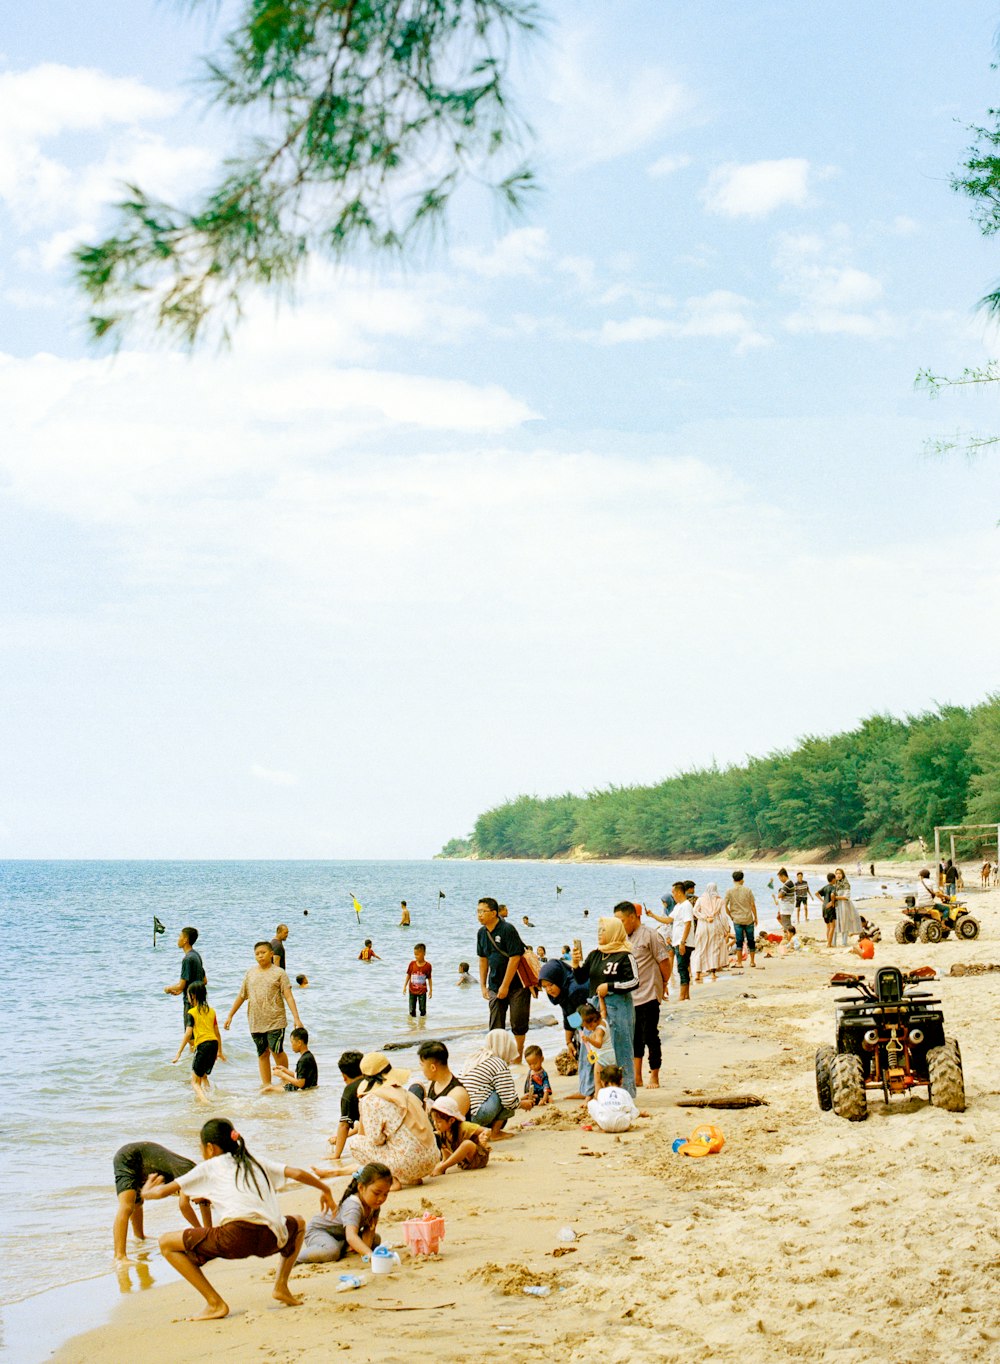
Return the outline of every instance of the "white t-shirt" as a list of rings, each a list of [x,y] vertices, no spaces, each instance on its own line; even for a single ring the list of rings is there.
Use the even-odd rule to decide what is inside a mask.
[[[638,1110],[632,1098],[624,1088],[613,1086],[605,1086],[598,1093],[588,1106],[591,1115],[601,1128],[606,1131],[626,1131],[638,1115]]]
[[[935,899],[931,886],[930,879],[918,878],[916,893],[917,905],[926,906],[934,903]]]
[[[247,1170],[246,1182],[232,1154],[224,1153],[201,1162],[174,1182],[191,1198],[207,1198],[212,1203],[213,1224],[241,1220],[265,1224],[272,1230],[280,1248],[287,1240],[287,1228],[277,1200],[276,1191],[286,1183],[285,1166],[258,1157],[258,1162],[267,1176],[267,1181],[256,1165],[249,1166],[261,1189],[257,1192]]]
[[[693,947],[694,941],[694,925],[692,907],[689,901],[685,900],[682,904],[677,904],[672,912],[673,921],[671,942],[674,947],[680,946],[685,924],[692,925],[687,934],[686,946]]]

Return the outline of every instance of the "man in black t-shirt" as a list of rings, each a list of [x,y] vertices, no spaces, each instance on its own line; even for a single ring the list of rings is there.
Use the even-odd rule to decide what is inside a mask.
[[[177,945],[184,953],[181,965],[180,980],[175,984],[164,988],[164,993],[182,996],[182,1027],[186,1030],[188,1025],[187,1018],[188,1009],[187,992],[189,985],[195,982],[205,982],[206,978],[201,955],[193,948],[199,937],[197,928],[183,927],[179,934]]]
[[[287,924],[279,924],[276,929],[274,938],[270,941],[270,945],[275,963],[283,970],[286,970],[285,951],[284,943],[287,938],[289,931]]]
[[[477,916],[481,926],[477,935],[476,949],[479,960],[480,980],[483,997],[489,1002],[489,1030],[505,1030],[509,1010],[510,1026],[518,1048],[518,1063],[522,1058],[525,1038],[529,1023],[531,994],[518,977],[518,966],[526,950],[518,932],[509,922],[500,919],[498,902],[490,896],[478,901]]]

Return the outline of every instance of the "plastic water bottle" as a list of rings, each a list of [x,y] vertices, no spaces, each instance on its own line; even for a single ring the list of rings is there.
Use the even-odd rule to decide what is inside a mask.
[[[525,1294],[537,1297],[544,1297],[549,1295],[551,1291],[550,1287],[546,1285],[531,1285],[524,1287],[523,1291]]]
[[[362,1286],[362,1281],[357,1275],[343,1274],[339,1276],[339,1280],[336,1291],[340,1292],[358,1289]]]

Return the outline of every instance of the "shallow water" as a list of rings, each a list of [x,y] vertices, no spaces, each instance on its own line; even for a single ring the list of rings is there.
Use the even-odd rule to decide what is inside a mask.
[[[10,1303],[45,1289],[106,1273],[111,1264],[110,1226],[115,1208],[110,1160],[118,1146],[129,1140],[154,1139],[197,1160],[197,1132],[208,1115],[234,1119],[252,1149],[303,1166],[322,1158],[339,1113],[336,1059],[347,1046],[368,1049],[411,1036],[417,1041],[465,1024],[486,1022],[479,988],[455,985],[458,960],[470,960],[475,977],[476,899],[486,893],[506,903],[529,944],[544,944],[551,957],[578,935],[587,950],[595,942],[596,918],[623,897],[656,903],[680,869],[642,865],[434,862],[0,862],[0,901],[15,993],[0,1144],[0,1302]],[[181,1035],[181,1005],[161,989],[179,978],[178,930],[187,923],[198,927],[211,1001],[223,1020],[252,961],[253,941],[271,937],[278,921],[288,922],[287,968],[308,975],[311,986],[296,996],[320,1069],[320,1088],[303,1095],[262,1095],[244,1006],[225,1042],[229,1063],[216,1065],[212,1106],[197,1105],[189,1087],[190,1054],[171,1066]],[[436,986],[425,1027],[411,1025],[402,991],[405,969],[416,941],[426,941]],[[177,1222],[174,1204],[150,1207],[146,1232],[156,1234]],[[761,907],[771,906],[767,871],[747,871]],[[366,936],[384,961],[367,965],[355,960]],[[730,877],[721,871],[693,873],[701,888],[711,876],[724,888]],[[399,901],[408,900],[413,925],[399,929]],[[152,947],[152,915],[168,930]],[[351,908],[352,892],[364,907],[359,925]],[[471,1043],[452,1043],[456,1058],[473,1049]],[[400,1064],[413,1064],[412,1055],[395,1053]],[[524,913],[536,927],[522,929]]]

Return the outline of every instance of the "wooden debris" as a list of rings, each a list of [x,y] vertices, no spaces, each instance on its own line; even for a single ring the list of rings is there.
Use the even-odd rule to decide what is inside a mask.
[[[709,1098],[690,1098],[677,1100],[677,1106],[686,1107],[724,1109],[738,1109],[759,1106],[766,1106],[768,1101],[755,1095],[723,1095]]]

